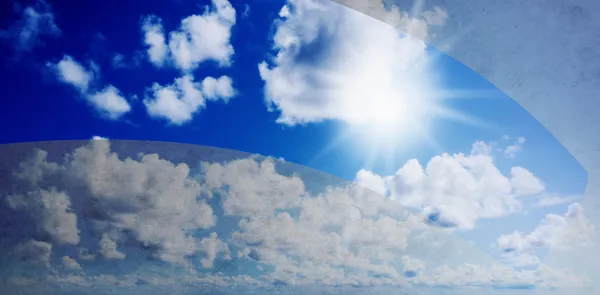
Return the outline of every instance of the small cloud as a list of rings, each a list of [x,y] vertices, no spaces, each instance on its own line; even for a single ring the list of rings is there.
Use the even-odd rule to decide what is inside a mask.
[[[111,64],[113,68],[123,68],[127,67],[126,61],[125,60],[125,56],[119,53],[115,53],[115,54],[112,59]]]
[[[231,29],[236,21],[236,11],[227,0],[213,0],[211,6],[206,8],[202,14],[188,16],[182,20],[179,29],[165,34],[160,17],[151,15],[143,18],[141,24],[141,29],[144,35],[144,43],[149,61],[157,67],[161,67],[170,62],[175,67],[184,72],[188,72],[194,69],[201,63],[207,61],[215,61],[221,66],[230,66],[234,50],[230,43]]]
[[[537,202],[533,204],[533,207],[538,207],[536,208],[544,207],[548,207],[560,205],[572,202],[573,201],[579,197],[573,196],[565,196],[553,194],[541,194]]]
[[[49,64],[49,66],[53,67],[58,75],[59,79],[63,82],[71,85],[75,87],[81,92],[85,92],[89,89],[90,84],[94,77],[93,72],[86,69],[71,56],[66,55],[56,64]]]
[[[120,260],[126,258],[125,254],[122,253],[117,250],[117,246],[116,241],[111,238],[107,233],[103,233],[99,242],[100,254],[106,259],[116,259]]]
[[[168,55],[168,49],[165,39],[166,41],[163,30],[162,22],[159,17],[153,16],[147,16],[142,21],[142,30],[144,33],[144,42],[147,47],[147,51],[148,57],[151,63],[160,68],[164,63]]]
[[[108,139],[107,137],[103,137],[94,135],[93,137],[92,135],[92,140],[108,140]]]
[[[545,187],[544,183],[531,172],[525,168],[516,166],[518,167],[512,167],[510,171],[511,176],[510,180],[514,191],[517,196],[531,196],[539,194],[545,191]]]
[[[106,118],[113,120],[117,120],[130,111],[131,107],[128,101],[120,92],[117,88],[111,85],[106,85],[101,89],[96,91],[92,90],[99,83],[100,69],[96,63],[90,62],[89,70],[69,55],[65,55],[57,64],[48,63],[48,65],[57,75],[59,80],[76,88],[80,93],[96,110],[99,113]]]
[[[91,251],[87,248],[83,247],[78,249],[78,258],[81,260],[90,261],[95,259],[95,255],[91,253]]]
[[[284,5],[281,9],[279,13],[279,16],[282,18],[287,18],[291,16],[288,5]]]
[[[62,262],[64,267],[69,270],[80,270],[81,268],[80,264],[74,259],[67,256],[63,256],[62,258]]]
[[[526,142],[526,138],[522,137],[518,137],[514,144],[510,145],[504,149],[503,154],[504,152],[505,157],[510,158],[515,158],[517,153],[519,153],[522,149],[523,144]]]
[[[483,141],[476,141],[472,146],[471,154],[474,155],[491,155],[493,150],[497,143],[493,142],[487,143]]]
[[[439,7],[434,7],[433,10],[424,11],[421,15],[426,21],[429,25],[443,25],[447,19],[448,15],[446,11]]]
[[[118,119],[131,110],[131,106],[130,105],[117,88],[111,85],[108,85],[103,89],[93,94],[88,96],[88,98],[94,105],[98,111],[108,118],[114,120]]]
[[[210,77],[205,78],[201,83],[196,83],[191,75],[186,75],[176,79],[172,84],[163,86],[156,83],[148,90],[149,95],[143,101],[148,113],[152,117],[165,119],[171,124],[180,125],[190,121],[195,113],[206,106],[206,100],[216,101],[221,100],[226,103],[233,97],[236,93],[232,85],[232,80],[226,76],[222,76],[217,79]]]
[[[247,4],[245,4],[244,7],[244,11],[242,13],[242,17],[245,18],[249,17],[251,10],[250,11],[250,6]]]

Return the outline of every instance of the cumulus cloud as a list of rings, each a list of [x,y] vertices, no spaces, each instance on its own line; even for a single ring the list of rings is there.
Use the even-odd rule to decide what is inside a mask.
[[[39,1],[33,6],[29,6],[22,10],[20,18],[10,27],[6,30],[0,32],[0,38],[8,40],[13,42],[14,47],[17,52],[26,52],[30,51],[35,47],[41,45],[43,37],[56,37],[61,35],[61,31],[56,24],[54,18],[51,8],[45,1]]]
[[[107,233],[103,233],[101,236],[100,240],[98,245],[100,250],[99,251],[102,256],[106,259],[124,259],[126,258],[125,254],[122,253],[117,250],[117,245],[116,241],[111,238]]]
[[[156,16],[149,16],[143,19],[141,28],[144,35],[144,42],[147,47],[148,58],[155,66],[160,67],[168,63],[185,72],[195,69],[200,63],[211,60],[216,62],[221,66],[230,66],[234,50],[230,43],[231,29],[236,21],[236,11],[227,0],[213,0],[211,6],[206,8],[202,14],[192,15],[183,19],[178,29],[168,33],[166,37],[160,18]]]
[[[80,93],[96,110],[100,114],[106,118],[113,120],[119,119],[131,110],[130,104],[117,88],[111,85],[107,85],[103,88],[96,90],[91,88],[97,88],[96,84],[99,84],[99,70],[94,63],[90,63],[90,67],[86,68],[72,57],[66,54],[57,64],[48,63],[49,67],[55,72],[59,80],[76,88]]]
[[[48,160],[47,153],[39,151],[18,166],[15,176],[29,185],[19,186],[22,191],[11,195],[26,195],[45,191],[70,196],[70,210],[60,203],[58,213],[74,213],[82,230],[80,243],[75,247],[66,243],[54,250],[62,257],[60,271],[81,271],[81,266],[68,251],[75,250],[79,261],[98,259],[123,260],[123,264],[145,261],[147,257],[173,263],[176,269],[144,263],[143,274],[93,275],[52,272],[43,283],[65,286],[172,286],[184,282],[197,286],[226,286],[235,282],[236,286],[276,285],[363,286],[475,286],[508,288],[571,287],[583,286],[585,278],[566,271],[547,268],[528,248],[505,251],[505,259],[516,265],[528,266],[535,265],[534,269],[519,271],[495,264],[473,252],[477,248],[466,248],[467,243],[446,243],[445,230],[428,226],[424,222],[432,222],[432,216],[406,211],[397,200],[388,199],[379,192],[351,184],[333,186],[314,192],[310,175],[292,173],[286,161],[254,156],[235,160],[202,163],[191,178],[189,166],[166,161],[155,154],[143,154],[129,159],[112,151],[110,140],[91,140],[55,162]],[[533,233],[517,236],[534,247],[557,244],[556,234],[573,245],[592,243],[581,234],[590,232],[590,225],[583,218],[580,206],[573,204],[566,214],[546,217]],[[15,246],[20,257],[46,267],[51,266],[53,245],[33,236],[33,240]],[[415,183],[423,177],[456,173],[464,179],[470,179],[456,165],[403,171],[405,183]],[[224,265],[235,265],[230,271],[258,270],[260,274],[246,276],[224,275],[219,269]],[[464,163],[486,160],[485,154],[454,155]],[[223,224],[213,230],[217,218],[206,198],[219,207],[215,210]],[[356,179],[377,180],[377,175],[364,171]],[[476,173],[494,169],[472,165],[467,167]],[[510,186],[510,177],[503,176],[509,186],[506,192],[518,200]],[[568,235],[556,227],[567,225],[574,228]],[[527,244],[512,237],[504,239],[516,245]],[[447,216],[440,210],[437,219],[439,225]],[[477,187],[466,181],[453,186]],[[234,264],[232,252],[244,263]],[[437,184],[453,184],[440,178]],[[428,172],[421,176],[407,171]],[[181,274],[170,272],[181,268]],[[374,181],[380,189],[382,182]],[[496,183],[484,181],[485,186]],[[387,178],[383,187],[388,190]],[[22,197],[25,204],[30,200]]]
[[[69,270],[80,270],[81,268],[80,264],[74,259],[70,257],[66,256],[63,256],[62,258],[62,262],[64,267]]]
[[[22,164],[16,174],[21,178],[27,180],[29,191],[14,195],[26,197],[9,197],[8,201],[14,209],[34,210],[37,218],[33,221],[58,243],[69,244],[77,244],[79,238],[76,226],[77,214],[84,217],[84,222],[92,222],[92,228],[86,234],[98,237],[97,247],[104,258],[119,259],[125,258],[123,253],[117,250],[119,242],[130,243],[134,241],[142,245],[156,259],[176,263],[185,263],[185,258],[199,250],[191,231],[210,228],[217,223],[211,207],[203,199],[199,199],[201,188],[199,183],[190,177],[189,167],[185,164],[175,164],[160,158],[155,154],[142,155],[139,159],[122,159],[110,150],[110,142],[106,140],[92,140],[87,144],[78,148],[65,158],[64,163],[54,163],[47,160],[45,152],[39,151],[31,158]],[[81,249],[80,258],[93,259],[87,249]],[[72,205],[78,209],[72,211],[68,209],[71,204],[67,201],[70,194]],[[127,232],[126,237],[117,233]]]
[[[11,209],[22,211],[28,214],[35,223],[40,232],[46,234],[55,242],[59,244],[78,244],[80,240],[79,231],[77,227],[77,216],[71,212],[71,201],[68,195],[63,192],[52,190],[40,190],[34,191],[21,195],[12,195],[7,197],[6,201]]]
[[[425,90],[432,89],[433,81],[426,74],[426,46],[424,42],[401,32],[389,25],[361,13],[332,2],[319,0],[291,0],[279,11],[280,19],[276,21],[273,48],[277,52],[271,61],[263,61],[258,66],[261,77],[265,83],[265,100],[269,109],[281,113],[277,122],[291,125],[333,119],[351,122],[361,122],[377,115],[376,101],[404,100],[403,108],[426,104],[421,101],[429,98]],[[381,15],[414,35],[426,36],[429,24],[425,18],[413,18],[395,7]],[[433,20],[437,12],[433,11],[427,18]]]
[[[466,155],[461,153],[451,155],[446,153],[431,158],[424,167],[417,159],[408,160],[393,176],[380,176],[368,171],[362,170],[357,173],[356,180],[361,185],[383,191],[393,199],[406,206],[422,210],[428,215],[427,222],[445,227],[456,227],[464,229],[471,229],[475,228],[477,220],[483,218],[499,218],[512,213],[521,212],[524,206],[521,197],[530,196],[539,196],[539,202],[544,202],[546,196],[551,196],[547,192],[543,183],[530,171],[522,167],[513,167],[510,171],[510,175],[505,175],[496,167],[492,153],[495,145],[478,141],[473,144],[471,153]]]
[[[52,244],[40,241],[34,240],[29,240],[25,242],[15,246],[16,253],[19,258],[23,260],[30,261],[39,265],[46,267],[50,267],[51,258],[52,250]]]
[[[111,85],[108,85],[103,89],[98,92],[91,94],[88,98],[99,111],[107,117],[111,119],[115,120],[119,118],[132,109],[130,105],[117,88]]]
[[[567,196],[556,194],[543,194],[545,195],[541,195],[539,199],[533,204],[533,207],[546,207],[560,205],[572,202],[579,197],[574,196],[571,196],[567,195]]]
[[[223,209],[226,214],[244,217],[238,225],[239,229],[232,234],[232,242],[242,249],[237,256],[273,265],[276,269],[272,277],[287,283],[300,280],[317,281],[331,284],[344,282],[350,268],[354,272],[371,272],[385,276],[399,276],[391,263],[397,252],[401,253],[406,249],[408,236],[413,225],[406,220],[406,213],[397,205],[377,194],[357,187],[331,188],[321,195],[309,196],[301,179],[296,176],[286,176],[277,172],[274,160],[268,158],[263,160],[248,158],[229,162],[225,164],[206,164],[205,169],[205,183],[209,189],[221,196]]]
[[[497,240],[497,244],[500,249],[505,252],[528,252],[540,248],[565,251],[580,247],[591,246],[595,232],[594,225],[585,217],[582,206],[578,203],[574,203],[569,206],[567,211],[564,215],[548,214],[540,223],[537,228],[530,233],[526,234],[516,231],[510,234],[500,236]]]
[[[359,185],[365,188],[373,191],[382,195],[384,195],[386,191],[384,179],[370,171],[363,169],[356,173],[355,182]]]
[[[93,78],[93,72],[86,69],[71,56],[65,55],[55,66],[58,75],[60,80],[65,83],[69,84],[75,87],[82,92],[87,92],[89,85]]]
[[[541,180],[528,170],[522,167],[512,167],[510,171],[511,177],[510,181],[514,191],[517,196],[527,196],[536,195],[544,191],[545,191],[545,185],[541,181]]]
[[[155,16],[148,16],[142,20],[142,30],[144,33],[144,42],[147,47],[147,52],[148,58],[155,66],[159,67],[163,65],[168,54],[168,49],[165,38],[161,19]]]
[[[212,268],[214,262],[216,258],[218,253],[223,253],[230,258],[230,252],[228,244],[218,239],[217,234],[213,232],[207,237],[200,240],[199,244],[199,248],[203,254],[203,258],[201,259],[201,263],[204,268]]]
[[[226,103],[236,94],[232,84],[232,80],[226,76],[222,76],[217,79],[210,77],[206,78],[200,83],[195,82],[193,76],[189,75],[185,75],[174,80],[172,84],[164,86],[156,83],[148,90],[148,95],[143,101],[149,115],[153,117],[165,119],[172,124],[180,125],[190,121],[194,114],[205,107],[207,101],[222,101]]]

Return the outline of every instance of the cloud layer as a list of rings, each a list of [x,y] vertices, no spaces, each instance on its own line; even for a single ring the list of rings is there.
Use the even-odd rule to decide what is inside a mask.
[[[48,271],[39,283],[69,286],[101,286],[107,279],[117,286],[137,285],[168,286],[186,282],[200,286],[224,286],[229,282],[254,288],[262,286],[297,286],[305,288],[318,284],[324,288],[357,286],[368,287],[402,286],[412,288],[478,286],[488,288],[567,288],[588,286],[589,282],[567,270],[553,269],[536,260],[535,270],[518,270],[481,256],[476,248],[451,236],[439,227],[444,221],[453,226],[474,226],[476,218],[492,218],[501,213],[508,214],[503,204],[519,203],[509,178],[496,171],[486,155],[463,155],[434,157],[424,170],[410,164],[383,184],[403,182],[403,195],[397,190],[387,198],[380,193],[351,184],[342,184],[315,191],[309,174],[282,173],[295,167],[286,161],[254,156],[233,158],[224,162],[190,158],[196,165],[170,161],[152,153],[138,154],[120,144],[118,150],[128,151],[125,156],[112,151],[111,141],[94,139],[62,155],[38,150],[19,163],[14,172],[17,190],[3,197],[6,209],[23,217],[15,220],[14,226],[32,230],[22,232],[20,240],[6,240],[21,260]],[[538,247],[559,248],[566,251],[593,241],[594,227],[586,220],[580,205],[575,202],[564,215],[547,215],[533,232],[525,235],[519,232],[499,237],[497,245],[504,253],[536,254],[530,250]],[[433,183],[439,184],[427,189],[440,205],[436,221],[431,211],[417,212],[402,207],[403,197],[417,201],[408,188],[421,190]],[[471,188],[486,197],[465,210],[476,211],[472,216],[458,213],[466,204],[451,199],[456,195],[449,187]],[[140,264],[146,265],[141,273],[100,278],[85,272],[100,273],[114,263],[126,268]],[[373,173],[361,172],[359,179],[372,181],[378,177]],[[462,179],[440,178],[450,172]],[[27,283],[15,274],[10,281]],[[172,272],[162,273],[161,269],[168,265]],[[208,275],[206,270],[228,274]],[[172,147],[169,153],[179,154]]]

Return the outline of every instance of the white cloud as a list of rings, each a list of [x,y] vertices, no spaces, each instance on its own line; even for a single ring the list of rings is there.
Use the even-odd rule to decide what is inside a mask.
[[[515,158],[517,153],[519,153],[522,149],[523,144],[527,141],[524,137],[518,137],[514,144],[507,146],[503,151],[505,156],[509,158]]]
[[[411,223],[404,220],[407,216],[400,206],[382,196],[355,186],[329,189],[322,195],[311,196],[305,191],[304,182],[296,176],[285,176],[277,173],[274,159],[249,158],[221,164],[206,164],[204,168],[207,188],[221,196],[223,209],[226,214],[244,217],[238,225],[239,229],[232,234],[232,242],[242,249],[237,256],[273,265],[275,272],[271,275],[274,279],[289,282],[322,282],[326,284],[347,283],[346,276],[356,272],[361,273],[371,272],[384,276],[400,276],[390,262],[406,249],[408,236],[411,228],[417,228]]]
[[[51,256],[52,252],[52,245],[48,243],[34,240],[29,240],[25,242],[17,245],[16,245],[15,249],[18,257],[23,260],[30,261],[39,265],[46,267],[50,267]]]
[[[222,241],[218,239],[217,234],[213,232],[207,237],[200,240],[199,245],[199,250],[203,253],[204,257],[201,259],[201,263],[204,268],[212,268],[218,253],[223,253],[226,255],[230,255],[230,251],[228,245]]]
[[[182,20],[178,29],[169,33],[167,41],[160,19],[155,16],[149,16],[142,21],[142,30],[145,36],[144,42],[148,47],[147,51],[150,61],[157,66],[161,66],[168,62],[172,62],[174,66],[183,71],[188,72],[196,68],[200,63],[211,60],[215,61],[221,66],[229,66],[234,50],[230,43],[231,29],[236,21],[236,11],[227,0],[213,0],[211,7],[206,9],[204,13],[187,17]]]
[[[401,204],[410,207],[423,210],[429,217],[429,222],[446,227],[456,227],[464,229],[471,229],[475,227],[478,219],[485,218],[499,218],[512,213],[521,212],[524,207],[520,197],[527,196],[535,196],[539,198],[539,202],[546,202],[545,198],[552,195],[547,192],[543,183],[532,173],[523,167],[513,167],[508,176],[503,174],[496,166],[492,154],[495,144],[478,141],[473,144],[470,155],[460,154],[441,154],[430,159],[424,167],[415,159],[408,160],[394,175],[385,177],[377,175],[369,171],[362,170],[358,172],[356,178],[358,183],[380,192],[383,191]]]
[[[227,101],[236,94],[236,93],[232,85],[232,80],[227,76],[222,76],[217,79],[210,77],[206,77],[202,82],[202,91],[206,98],[210,100],[217,100],[221,99],[225,102],[229,102]]]
[[[539,199],[533,205],[533,207],[546,207],[560,205],[572,202],[573,201],[579,197],[573,196],[566,196],[554,194],[544,194],[539,197]]]
[[[527,196],[536,195],[545,191],[545,185],[541,181],[541,180],[528,170],[524,168],[516,166],[518,167],[512,167],[510,173],[511,177],[510,181],[514,191],[517,196]]]
[[[505,289],[536,289],[534,288],[567,290],[584,288],[590,286],[590,282],[584,277],[563,269],[553,269],[543,264],[532,270],[518,270],[505,266],[497,264],[490,267],[470,264],[463,264],[456,267],[450,267],[446,265],[438,266],[425,276],[416,278],[415,283],[430,286],[462,287],[473,286],[491,287]]]
[[[117,250],[117,245],[115,240],[110,237],[107,233],[103,233],[100,239],[98,244],[100,253],[105,259],[124,259],[126,258],[125,254],[122,253]]]
[[[149,96],[144,101],[148,114],[153,117],[166,119],[169,123],[179,125],[183,124],[190,121],[195,113],[206,106],[206,100],[210,100],[214,101],[221,100],[227,103],[236,93],[233,88],[231,79],[226,76],[222,76],[217,79],[210,77],[205,78],[201,83],[196,83],[191,75],[186,75],[174,80],[173,84],[163,86],[156,83],[148,90]]]
[[[130,111],[131,107],[127,101],[122,95],[118,89],[111,85],[109,85],[100,91],[90,95],[88,98],[95,106],[98,111],[102,113],[109,118],[115,120],[121,117]]]
[[[162,66],[168,56],[168,49],[164,35],[163,29],[162,22],[158,17],[154,16],[148,16],[142,20],[142,30],[144,33],[144,44],[148,47],[147,51],[148,57],[151,63],[158,67]]]
[[[405,100],[403,107],[414,107],[411,111],[424,110],[415,100],[429,98],[423,89],[431,89],[433,81],[422,72],[425,68],[426,46],[423,41],[402,34],[391,26],[361,13],[332,2],[317,0],[290,0],[280,11],[280,20],[275,23],[276,28],[273,47],[277,52],[272,62],[263,61],[259,65],[260,74],[265,83],[265,97],[268,108],[280,112],[279,123],[291,125],[333,119],[351,122],[362,122],[378,115],[378,102],[384,103],[390,100]],[[382,16],[414,34],[427,36],[428,23],[423,19],[412,19],[405,13],[395,8]]]
[[[563,215],[549,214],[544,218],[535,230],[528,234],[524,234],[520,232],[516,231],[511,234],[500,236],[497,241],[498,247],[505,252],[528,252],[542,247],[553,250],[560,250],[564,251],[582,247],[591,246],[595,233],[594,225],[585,217],[582,206],[577,203],[573,203],[568,207],[568,211]]]
[[[491,157],[484,155],[443,154],[431,158],[424,168],[416,159],[410,160],[392,176],[385,178],[391,192],[391,197],[403,205],[415,208],[424,208],[429,215],[431,221],[444,226],[456,227],[468,229],[474,228],[477,220],[481,218],[497,218],[521,210],[521,203],[511,193],[511,181],[497,169]]]
[[[74,259],[67,256],[63,256],[62,258],[62,262],[64,267],[69,270],[80,270],[81,268],[80,264]]]
[[[472,145],[471,154],[474,155],[491,155],[493,151],[496,144],[495,142],[487,143],[483,141],[477,141]]]
[[[71,212],[71,201],[68,195],[62,191],[50,190],[39,190],[20,195],[11,195],[6,198],[6,202],[11,209],[25,212],[33,219],[39,231],[50,236],[55,243],[62,244],[70,244],[74,245],[78,244],[80,240],[79,231],[77,227],[77,216]]]
[[[408,212],[396,201],[387,199],[381,194],[353,185],[343,185],[327,188],[320,193],[312,193],[311,175],[288,173],[290,163],[273,159],[254,156],[243,159],[201,165],[196,178],[190,177],[190,168],[185,164],[172,163],[152,154],[129,158],[111,152],[110,140],[91,140],[87,144],[66,155],[60,164],[49,162],[44,152],[39,152],[19,167],[16,175],[30,184],[24,191],[49,191],[50,185],[70,196],[77,214],[85,214],[86,220],[91,222],[82,235],[91,239],[80,242],[81,246],[97,249],[99,257],[117,259],[135,259],[140,257],[128,251],[137,244],[155,259],[191,267],[187,268],[143,265],[139,269],[146,274],[101,275],[97,276],[54,274],[46,277],[48,283],[63,286],[133,286],[137,284],[157,286],[179,286],[184,282],[194,286],[241,286],[284,284],[331,286],[425,286],[526,288],[580,287],[585,285],[585,277],[547,267],[528,251],[512,251],[504,258],[514,265],[529,266],[536,265],[535,269],[519,271],[494,264],[492,259],[452,237],[444,235],[445,230],[426,226],[422,215]],[[436,177],[437,189],[460,187],[472,188],[471,177],[481,177],[482,185],[494,187],[497,182],[508,183],[507,194],[513,192],[509,178],[498,181],[487,156],[478,154],[466,156],[460,155],[445,155],[432,162],[448,160],[444,165],[431,163],[425,168],[415,166],[400,173],[404,182],[415,185],[425,177]],[[530,236],[542,237],[549,241],[558,241],[550,236],[561,233],[556,227],[573,227],[561,239],[571,241],[572,245],[591,243],[578,233],[589,233],[590,228],[577,205],[573,205],[565,215],[546,218],[534,233],[520,237],[535,244]],[[230,246],[237,251],[237,258],[250,260],[238,264],[239,270],[260,269],[261,274],[251,277],[220,274],[221,260],[231,260]],[[20,256],[50,267],[52,244],[30,240],[27,255]],[[213,210],[206,202],[207,197],[215,198],[212,203],[222,206],[226,226],[207,231],[217,223]],[[80,261],[95,259],[88,249],[78,246]],[[57,248],[65,268],[75,260]],[[194,267],[214,268],[213,274],[190,272]],[[446,173],[456,175],[467,182],[446,181]],[[364,171],[362,179],[373,178],[380,188],[376,175]],[[475,175],[464,174],[460,165]],[[182,273],[171,273],[178,268]]]
[[[93,73],[87,70],[80,64],[70,56],[66,55],[55,66],[58,74],[61,81],[65,83],[70,84],[78,89],[82,92],[87,92],[89,85],[93,78]]]
[[[88,144],[77,149],[67,157],[65,162],[59,165],[47,161],[45,153],[41,152],[24,164],[18,174],[30,182],[31,188],[27,194],[34,196],[46,191],[46,186],[55,187],[72,196],[71,201],[79,208],[86,208],[87,212],[94,212],[94,216],[88,216],[86,220],[94,222],[95,226],[88,234],[97,236],[102,255],[111,258],[118,258],[122,256],[116,252],[118,242],[133,239],[140,243],[149,247],[151,255],[157,259],[175,263],[185,263],[185,257],[193,254],[198,251],[195,239],[190,233],[195,230],[210,228],[217,223],[211,207],[202,199],[197,199],[201,191],[200,184],[189,176],[189,167],[185,164],[175,164],[159,158],[156,154],[141,155],[138,160],[130,159],[121,160],[118,155],[110,151],[110,142],[106,140],[91,140]],[[66,230],[58,228],[55,236],[62,238],[58,241],[75,242],[75,236],[65,236]],[[123,231],[128,231],[127,237],[114,234]],[[61,206],[49,208],[65,209],[65,202],[60,202]],[[62,214],[75,218],[75,212]]]
[[[507,253],[503,253],[502,257],[504,261],[509,265],[516,267],[523,267],[540,266],[541,260],[535,254],[527,252],[509,252]]]
[[[126,98],[124,98],[118,89],[112,85],[108,85],[101,89],[96,91],[90,89],[96,84],[98,84],[99,70],[98,66],[90,62],[90,69],[87,69],[78,62],[71,56],[65,55],[57,64],[47,63],[55,72],[61,81],[76,88],[96,110],[100,114],[109,119],[115,120],[120,118],[132,109]]]
[[[384,195],[386,191],[385,184],[384,180],[380,176],[375,174],[372,172],[367,170],[361,169],[357,174],[355,178],[355,182],[359,185],[365,188],[373,191],[382,195]]]
[[[61,35],[61,31],[55,23],[53,14],[50,6],[43,1],[39,1],[35,7],[30,6],[21,11],[21,18],[11,26],[8,30],[0,31],[0,38],[12,40],[16,51],[21,52],[26,52],[30,51],[35,47],[41,44],[43,36],[56,37]]]

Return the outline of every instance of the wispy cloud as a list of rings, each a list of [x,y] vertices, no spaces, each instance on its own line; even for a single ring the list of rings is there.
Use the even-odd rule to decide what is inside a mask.
[[[43,44],[42,37],[56,37],[61,35],[61,31],[56,24],[54,18],[52,11],[51,6],[44,1],[37,1],[35,5],[27,7],[21,11],[20,18],[5,31],[0,31],[0,38],[13,42],[14,47],[17,52],[26,52],[30,51],[37,46]]]

